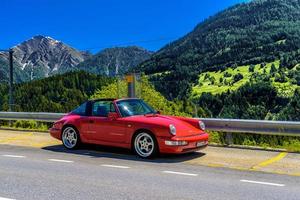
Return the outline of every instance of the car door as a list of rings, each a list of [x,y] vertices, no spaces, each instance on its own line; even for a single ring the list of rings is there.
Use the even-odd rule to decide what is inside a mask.
[[[81,138],[83,141],[84,142],[89,140],[89,131],[88,133],[89,125],[89,117],[87,116],[87,112],[88,102],[85,102],[69,113],[71,114],[80,116],[80,118],[76,118],[76,123],[72,124],[75,125],[78,130],[79,130]]]
[[[125,125],[123,121],[117,119],[113,120],[108,118],[108,113],[111,112],[116,112],[114,105],[112,101],[94,101],[92,107],[92,112],[90,117],[89,118],[90,120],[89,131],[93,136],[93,140],[97,142],[97,143],[106,142],[117,143],[121,143],[125,142],[126,133],[125,132]]]

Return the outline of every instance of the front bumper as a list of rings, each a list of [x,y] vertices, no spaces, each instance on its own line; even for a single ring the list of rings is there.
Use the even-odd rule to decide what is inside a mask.
[[[170,139],[171,138],[158,138],[159,148],[161,153],[174,153],[176,154],[185,153],[197,151],[206,147],[207,148],[209,135],[206,133],[202,133],[204,134],[195,135],[191,136],[177,137],[176,136]],[[166,145],[166,141],[185,141],[188,143],[185,145]],[[199,145],[200,143],[200,147]]]
[[[61,140],[61,129],[53,128],[53,127],[49,129],[50,135],[55,138],[59,140]]]

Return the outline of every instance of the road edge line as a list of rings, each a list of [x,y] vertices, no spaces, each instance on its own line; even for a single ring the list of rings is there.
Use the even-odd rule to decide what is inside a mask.
[[[25,138],[23,137],[28,137],[33,135],[33,134],[31,131],[30,133],[24,134],[9,138],[7,138],[0,140],[0,144],[4,144],[9,142],[19,140]]]
[[[288,153],[286,152],[282,152],[280,153],[274,157],[270,159],[264,161],[250,168],[253,170],[259,169],[260,168],[265,167],[269,165],[279,161],[286,157]]]

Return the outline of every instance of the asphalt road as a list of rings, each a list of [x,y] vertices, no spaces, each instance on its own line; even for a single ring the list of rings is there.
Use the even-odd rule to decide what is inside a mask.
[[[215,168],[188,164],[182,161],[195,157],[205,157],[205,154],[197,153],[181,156],[171,156],[149,160],[140,159],[126,151],[99,147],[89,147],[85,149],[73,151],[67,151],[61,146],[53,146],[42,149],[4,145],[0,145],[0,198],[17,199],[137,199],[234,199],[260,199],[264,200],[268,199],[293,200],[300,199],[300,177],[252,171],[233,170],[226,168]]]

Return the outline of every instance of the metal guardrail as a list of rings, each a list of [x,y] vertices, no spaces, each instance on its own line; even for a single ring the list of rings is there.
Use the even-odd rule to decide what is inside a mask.
[[[247,133],[267,135],[293,136],[300,136],[300,122],[280,121],[255,120],[228,119],[203,118],[205,119],[201,119],[205,124],[208,130],[214,131],[234,133]]]
[[[214,131],[233,133],[244,133],[257,134],[270,135],[293,136],[300,136],[300,122],[275,121],[255,120],[226,119],[204,118],[200,118],[206,125],[207,130]],[[47,122],[53,122],[59,119],[67,114],[64,113],[45,113],[23,112],[0,112],[0,120],[33,120]]]
[[[35,112],[0,112],[0,120],[33,120],[45,122],[53,122],[61,118],[65,115],[67,114],[63,113],[53,113]]]

